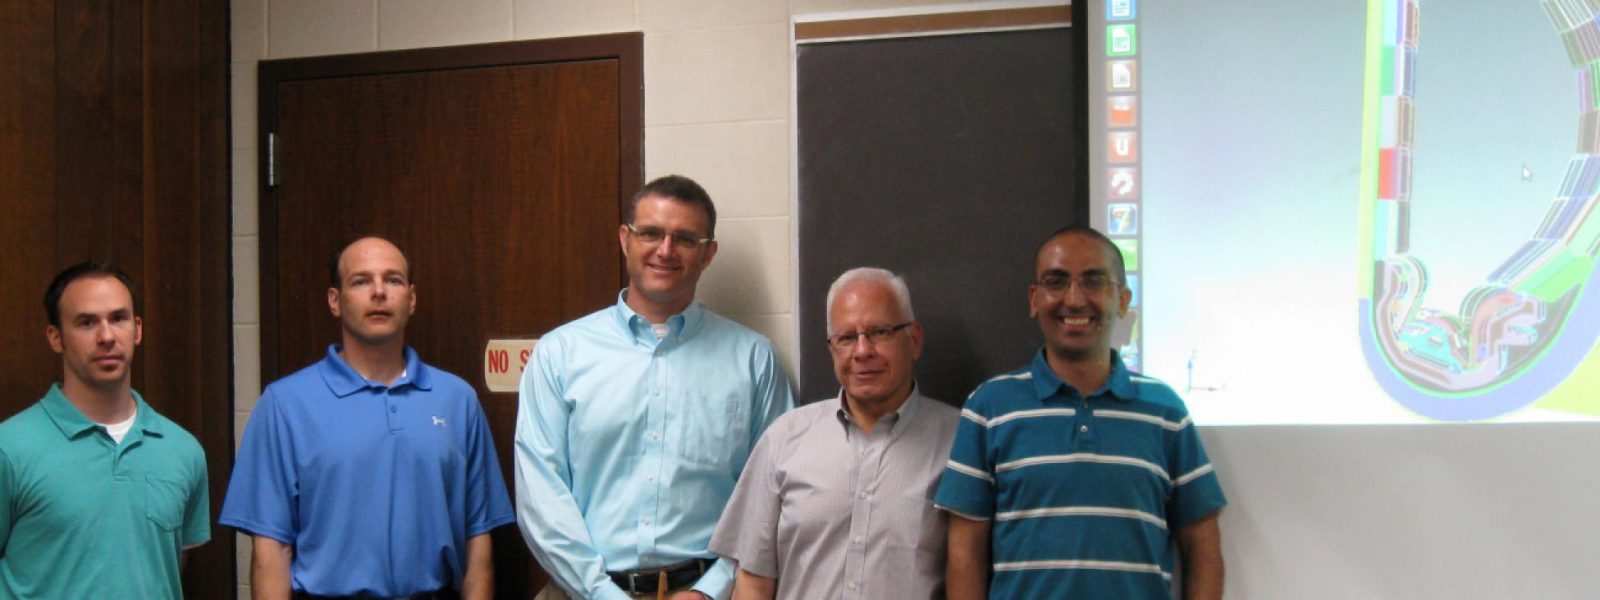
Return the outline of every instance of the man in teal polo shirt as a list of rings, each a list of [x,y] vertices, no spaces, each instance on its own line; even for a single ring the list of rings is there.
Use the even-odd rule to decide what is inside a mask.
[[[63,376],[38,403],[0,424],[0,598],[181,598],[180,552],[210,540],[206,463],[201,446],[187,431],[152,410],[130,386],[131,362],[143,334],[131,283],[125,273],[107,263],[85,262],[62,271],[48,288],[44,303],[49,323],[45,334],[53,350],[62,356]]]

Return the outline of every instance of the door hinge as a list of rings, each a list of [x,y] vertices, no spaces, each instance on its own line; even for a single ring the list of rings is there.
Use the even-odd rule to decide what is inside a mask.
[[[268,133],[266,140],[266,178],[267,188],[276,187],[278,184],[278,169],[276,137],[276,133]]]

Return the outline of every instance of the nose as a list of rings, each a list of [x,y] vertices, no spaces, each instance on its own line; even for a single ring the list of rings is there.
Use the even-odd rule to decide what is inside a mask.
[[[674,249],[674,240],[671,235],[667,235],[662,240],[655,248],[655,254],[660,257],[665,257],[671,255]]]
[[[854,358],[870,358],[876,354],[876,347],[866,334],[859,334],[856,339],[856,343],[851,347],[851,356]]]
[[[114,334],[113,327],[110,322],[103,322],[97,327],[96,334],[96,341],[103,345],[115,343],[116,339]]]
[[[1081,285],[1078,280],[1074,279],[1068,283],[1067,289],[1063,291],[1065,303],[1070,306],[1082,306],[1087,304],[1087,296],[1082,289]]]

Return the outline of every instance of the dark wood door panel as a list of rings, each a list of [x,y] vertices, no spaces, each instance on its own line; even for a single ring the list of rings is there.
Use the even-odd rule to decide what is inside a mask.
[[[430,61],[423,70],[389,64],[370,73],[349,73],[350,63],[324,65],[334,74],[319,75],[302,63],[291,64],[295,77],[279,77],[271,64],[263,67],[263,132],[274,136],[278,185],[263,192],[263,379],[271,381],[320,358],[339,331],[326,306],[328,255],[343,242],[368,233],[396,241],[410,256],[419,304],[406,338],[426,362],[461,376],[479,391],[510,488],[517,395],[489,392],[483,378],[484,347],[490,339],[536,337],[562,323],[612,303],[624,276],[616,234],[623,204],[639,181],[638,140],[641,136],[637,55],[445,67]],[[514,526],[496,531],[497,585],[500,597],[528,597],[545,584]],[[416,60],[416,52],[386,53]]]

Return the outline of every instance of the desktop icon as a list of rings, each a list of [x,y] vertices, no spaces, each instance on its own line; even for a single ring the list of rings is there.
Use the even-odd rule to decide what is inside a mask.
[[[1107,42],[1106,55],[1111,56],[1132,56],[1137,52],[1136,25],[1132,24],[1116,24],[1107,26]]]
[[[1115,203],[1107,205],[1107,225],[1106,230],[1109,235],[1133,235],[1138,233],[1138,205],[1130,203]]]
[[[1110,96],[1107,101],[1108,110],[1107,119],[1108,127],[1116,128],[1137,126],[1138,122],[1137,114],[1138,96]]]
[[[1138,161],[1138,133],[1134,131],[1112,131],[1107,134],[1108,163],[1132,163]]]
[[[1106,20],[1130,20],[1137,16],[1136,0],[1106,0]]]
[[[1129,92],[1137,90],[1137,60],[1113,60],[1107,62],[1108,87],[1111,91],[1120,92]]]
[[[1107,197],[1113,199],[1134,199],[1138,197],[1138,169],[1133,167],[1109,168],[1107,181],[1108,187]]]

